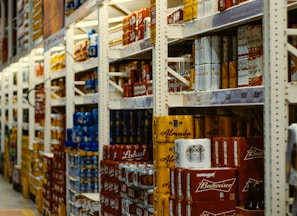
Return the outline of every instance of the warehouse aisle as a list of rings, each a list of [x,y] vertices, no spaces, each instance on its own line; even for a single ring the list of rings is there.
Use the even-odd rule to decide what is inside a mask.
[[[42,215],[38,213],[36,205],[34,204],[32,200],[28,199],[24,199],[21,193],[17,192],[12,188],[12,184],[11,184],[5,180],[4,181],[3,175],[0,175],[0,216],[8,215],[13,216],[38,216]],[[15,210],[13,211],[7,212],[6,210]],[[17,210],[23,210],[21,211],[15,211]],[[32,214],[32,212],[34,213],[36,214]],[[32,211],[27,211],[30,210]]]

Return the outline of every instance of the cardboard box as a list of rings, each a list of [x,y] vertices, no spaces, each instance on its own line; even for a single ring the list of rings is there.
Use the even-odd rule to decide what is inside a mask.
[[[210,201],[208,202],[199,202],[187,203],[186,210],[187,211],[191,211],[186,214],[187,215],[193,216],[200,215],[218,215],[231,216],[235,216],[235,202],[233,201],[228,201],[220,202]]]
[[[176,139],[190,138],[194,138],[194,119],[192,115],[176,115],[172,116],[155,116],[153,120],[153,138],[155,142],[160,143],[172,143]]]
[[[236,216],[264,216],[264,210],[248,210],[246,209],[242,206],[236,206]]]
[[[194,202],[203,201],[216,201],[214,202],[223,201],[236,201],[236,188],[237,184],[236,175],[236,169],[224,167],[224,168],[194,169],[189,170],[185,173],[187,176],[187,184],[182,184],[183,192],[186,196],[186,200]]]
[[[237,195],[236,195],[238,203],[237,204],[237,205],[244,206],[246,205],[248,192],[248,183],[249,181],[253,182],[262,181],[264,180],[264,172],[262,172],[256,169],[252,169],[254,170],[238,170],[237,187]]]

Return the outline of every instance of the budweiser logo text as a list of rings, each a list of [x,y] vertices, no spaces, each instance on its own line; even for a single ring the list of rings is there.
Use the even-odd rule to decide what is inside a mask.
[[[215,191],[226,192],[230,192],[236,180],[236,178],[231,178],[233,179],[229,179],[217,182],[213,182],[206,179],[203,179],[199,184],[195,192],[197,193],[200,192],[211,191],[209,190]]]
[[[262,149],[254,148],[256,147],[251,147],[247,152],[246,156],[245,156],[244,160],[250,160],[258,158],[264,158],[264,151]]]
[[[199,215],[202,216],[235,216],[236,214],[235,210],[230,210],[230,211],[218,213],[214,214],[216,213],[212,213],[208,211],[204,211]]]

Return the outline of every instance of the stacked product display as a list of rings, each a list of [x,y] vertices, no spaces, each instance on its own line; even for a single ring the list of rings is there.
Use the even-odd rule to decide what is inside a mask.
[[[70,215],[78,215],[83,211],[81,203],[75,202],[78,196],[79,196],[83,193],[99,193],[98,175],[99,177],[98,166],[98,120],[98,109],[94,109],[89,112],[77,112],[73,114],[74,125],[73,128],[68,130],[67,133],[66,148],[65,150],[68,156],[68,160],[67,164],[69,172],[67,180],[69,186],[68,190],[69,196],[67,200],[67,204],[69,207],[68,212],[69,210]]]
[[[114,82],[122,88],[123,88],[123,97],[132,97],[148,95],[152,95],[152,75],[151,66],[150,62],[146,61],[130,61],[125,63],[119,64],[111,64],[110,67],[110,72],[122,72],[126,74],[124,77],[113,77],[112,80]]]
[[[43,27],[42,29],[43,23],[43,10],[42,5],[43,7],[42,0],[34,0],[33,3],[33,23],[33,28],[32,26],[33,34],[33,42],[35,42],[43,36]]]
[[[52,154],[44,154],[43,157],[44,161],[43,170],[43,175],[42,194],[42,206],[43,204],[42,211],[43,215],[51,215],[51,213],[53,209],[53,199],[52,201],[53,193],[53,186],[54,188],[53,179],[53,165],[54,159]]]
[[[43,143],[35,142],[37,143],[33,143],[33,148],[30,152],[30,169],[29,188],[30,196],[33,201],[37,204],[39,212],[42,212],[42,205],[43,207],[42,198],[42,194],[43,174],[43,167],[44,163],[42,153],[44,150],[44,145]]]
[[[54,146],[53,154],[44,154],[43,159],[44,157],[43,176],[43,206],[42,211],[43,215],[65,215],[66,199],[66,177],[65,173],[66,169],[66,159],[64,150],[63,146],[59,145]]]
[[[187,215],[206,214],[217,214],[234,215],[238,206],[243,206],[249,210],[256,209],[262,214],[259,210],[263,209],[263,195],[259,197],[262,206],[254,207],[247,207],[249,202],[248,193],[248,184],[253,183],[258,184],[263,181],[264,169],[263,138],[259,137],[251,137],[250,131],[253,126],[249,126],[250,122],[245,120],[243,128],[237,127],[237,131],[232,130],[232,124],[225,123],[231,121],[235,123],[238,116],[231,117],[221,116],[165,116],[163,117],[155,117],[153,126],[154,130],[154,160],[156,172],[155,191],[154,197],[155,203],[155,211],[160,215]],[[249,134],[249,137],[232,137],[233,133],[238,134]],[[163,191],[161,186],[171,185]]]
[[[143,39],[148,37],[150,33],[149,29],[150,21],[150,8],[143,8],[138,11],[136,11],[130,14],[123,19],[122,24],[123,24],[122,31],[123,29],[122,43],[124,46],[137,41],[143,40]]]
[[[22,139],[22,153],[21,172],[21,179],[22,191],[24,198],[29,198],[29,186],[30,160],[29,141],[29,137],[27,136],[23,136]]]
[[[67,201],[66,192],[66,155],[64,151],[64,146],[60,144],[56,144],[58,145],[54,145],[53,150],[54,159],[53,164],[53,181],[52,202],[52,207],[51,211],[53,215],[65,215],[66,209],[66,199]]]
[[[194,138],[194,130],[193,126],[194,122],[193,116],[160,116],[153,118],[153,140],[155,172],[154,185],[154,215],[169,215],[170,213],[169,205],[170,187],[170,169],[175,166],[174,143],[175,139],[184,138]]]
[[[17,130],[16,128],[12,128],[9,137],[9,177],[12,178],[13,174],[14,167],[17,163]]]
[[[18,46],[21,48],[28,47],[29,45],[29,1],[22,0],[18,0],[17,3],[17,11],[18,15],[17,20],[17,34]]]

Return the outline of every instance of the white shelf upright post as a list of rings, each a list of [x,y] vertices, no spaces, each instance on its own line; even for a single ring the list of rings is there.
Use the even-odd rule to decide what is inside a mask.
[[[154,81],[153,86],[153,112],[154,116],[164,116],[168,115],[168,84],[167,61],[168,56],[167,25],[167,20],[166,16],[167,4],[167,0],[155,0],[156,5],[155,16],[155,20],[151,20],[152,24],[155,21],[156,29],[156,34],[155,43],[153,47],[153,77]]]
[[[22,140],[23,122],[23,79],[23,67],[22,62],[23,64],[23,59],[21,58],[18,63],[17,74],[17,165],[21,166],[22,150]]]
[[[8,26],[9,24],[8,31],[8,61],[10,60],[13,55],[13,28],[14,30],[13,21],[13,8],[14,6],[13,1],[8,1]]]
[[[99,86],[98,84],[99,99],[98,108],[99,112],[98,117],[99,117],[98,121],[99,135],[99,144],[98,148],[99,152],[99,160],[102,160],[103,152],[103,144],[109,144],[109,122],[110,118],[109,107],[109,78],[108,74],[109,70],[109,65],[108,52],[109,48],[108,41],[108,22],[102,20],[106,20],[108,16],[108,1],[105,0],[100,3],[98,10],[98,18],[99,22],[98,39],[98,80]],[[99,182],[100,184],[100,179]]]
[[[3,70],[1,76],[1,109],[1,152],[4,152],[5,140],[5,134],[6,116],[6,95],[5,84],[6,80],[5,75],[5,70]]]
[[[50,51],[46,51],[44,54],[44,77],[45,101],[45,116],[44,135],[44,152],[46,153],[50,153],[51,151],[51,107],[50,103],[51,97],[51,89],[50,70]]]
[[[74,57],[73,59],[74,51],[74,24],[72,24],[65,30],[66,34],[66,68],[67,70],[65,80],[67,81],[66,84],[66,104],[67,104],[65,112],[66,112],[66,132],[67,134],[67,129],[69,129],[73,127],[73,114],[75,109],[74,108],[74,74],[73,70],[74,64]],[[67,187],[66,194],[66,215],[69,215],[69,210],[70,206],[68,201],[69,199],[69,181],[68,154],[66,154],[66,189]]]
[[[263,1],[264,7],[263,15],[264,43],[264,123],[264,141],[265,145],[264,149],[265,161],[265,216],[275,216],[286,215],[287,211],[288,187],[286,183],[285,164],[285,158],[288,121],[288,105],[285,100],[285,84],[287,81],[287,51],[286,47],[287,39],[286,31],[287,27],[287,1],[283,0],[272,0],[268,1]]]
[[[32,90],[35,88],[35,77],[36,79],[35,72],[35,63],[34,58],[35,54],[34,51],[36,50],[32,50],[29,55],[29,90],[27,91],[32,91],[30,93],[28,92],[27,98],[29,103],[28,102],[29,106],[29,149],[32,149],[35,137],[35,107],[34,109],[35,103],[35,91]]]

